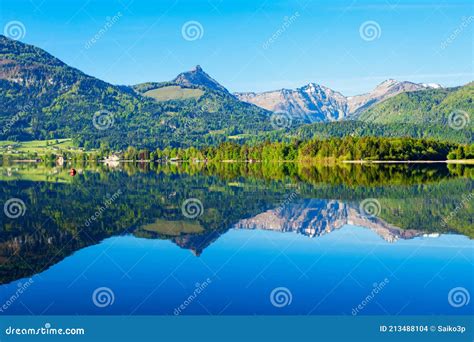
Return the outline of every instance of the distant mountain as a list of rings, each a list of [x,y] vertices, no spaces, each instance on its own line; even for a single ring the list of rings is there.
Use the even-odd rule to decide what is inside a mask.
[[[178,100],[190,98],[198,98],[203,95],[206,91],[210,91],[235,97],[229,93],[227,89],[220,84],[210,76],[198,65],[190,71],[188,71],[181,73],[171,81],[157,82],[148,82],[135,85],[131,87],[139,93],[153,98],[159,101]],[[192,91],[192,89],[198,89],[201,91]]]
[[[443,88],[438,84],[422,84],[409,82],[407,81],[399,82],[393,79],[389,79],[380,84],[372,91],[366,94],[349,97],[347,98],[349,115],[355,115],[359,114],[370,107],[398,94],[433,88],[438,89]]]
[[[254,142],[260,139],[278,140],[333,136],[366,135],[432,137],[460,142],[472,142],[472,131],[445,130],[445,125],[454,111],[472,117],[474,96],[471,84],[460,88],[444,89],[439,86],[389,80],[381,84],[368,94],[347,97],[326,87],[312,83],[299,89],[260,93],[230,93],[199,66],[190,71],[181,73],[172,81],[143,83],[133,86],[113,85],[88,75],[68,65],[41,49],[0,35],[0,127],[0,140],[24,141],[42,139],[72,138],[75,145],[91,148],[103,146],[119,150],[131,146],[153,148],[215,145],[225,141]],[[291,127],[274,125],[272,111],[287,112],[297,117],[289,123]]]
[[[451,126],[462,128],[472,128],[474,117],[474,81],[464,86],[453,88],[444,88],[402,93],[395,96],[375,106],[360,114],[359,119],[365,122],[388,124],[396,123],[411,124],[434,124],[447,125],[451,122]]]
[[[304,123],[324,121],[334,121],[346,118],[348,111],[347,100],[343,95],[328,88],[314,83],[311,83],[295,90],[285,89],[260,93],[236,93],[235,95],[242,101],[252,103],[260,107],[276,112],[285,112],[294,117],[298,117],[302,118]]]
[[[338,121],[355,117],[363,111],[372,106],[400,93],[433,88],[441,88],[441,86],[436,84],[420,84],[409,82],[399,82],[391,79],[379,84],[372,92],[361,95],[346,97],[338,92],[326,87],[312,83],[300,88],[293,90],[285,89],[260,93],[237,93],[235,94],[240,100],[251,103],[274,112],[285,112],[294,117],[302,117],[305,123],[319,122]]]
[[[474,143],[474,83],[472,82],[464,86],[452,88],[434,88],[403,92],[377,103],[349,120],[341,122],[317,123],[296,127],[286,134],[287,138],[306,140],[316,136],[323,138],[327,137],[362,136],[398,137],[407,136],[417,138],[430,138],[459,143]],[[280,135],[272,139],[282,140],[285,138]]]
[[[410,239],[424,234],[424,231],[409,229],[405,230],[390,224],[377,217],[369,217],[361,214],[357,206],[335,200],[306,199],[287,205],[282,208],[268,210],[253,217],[241,220],[235,224],[233,228],[240,229],[259,229],[283,232],[294,232],[311,237],[320,236],[324,235],[341,228],[345,225],[349,224],[366,227],[372,230],[385,240],[389,242],[394,242],[400,239]]]

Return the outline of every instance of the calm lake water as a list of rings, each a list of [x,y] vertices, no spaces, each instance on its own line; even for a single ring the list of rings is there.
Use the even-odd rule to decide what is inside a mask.
[[[387,165],[307,166],[288,163],[284,164],[153,165],[75,165],[78,174],[70,177],[68,168],[13,164],[0,167],[0,199],[4,210],[0,219],[0,314],[163,314],[167,315],[298,314],[392,315],[431,314],[465,315],[474,313],[470,297],[474,292],[474,235],[473,214],[474,168],[465,166]]]

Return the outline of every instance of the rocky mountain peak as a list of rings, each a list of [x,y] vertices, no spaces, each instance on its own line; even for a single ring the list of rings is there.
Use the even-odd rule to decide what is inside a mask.
[[[190,71],[194,72],[203,72],[203,70],[201,66],[199,65],[197,65],[194,67],[195,68]]]
[[[400,82],[394,79],[388,79],[377,85],[375,89],[380,88],[387,88],[395,85],[399,83],[401,83]]]
[[[302,117],[304,122],[327,121],[335,121],[344,119],[348,117],[356,117],[362,112],[372,106],[391,97],[404,92],[408,92],[431,88],[442,88],[437,84],[424,84],[405,81],[400,81],[390,78],[377,85],[370,93],[347,97],[342,94],[327,87],[312,82],[302,87],[295,89],[285,89],[272,91],[268,91],[263,93],[239,93],[235,94],[241,101],[248,102],[274,112],[279,111],[286,112],[295,117]]]
[[[301,120],[305,123],[335,121],[344,119],[347,109],[345,96],[327,87],[311,82],[306,85],[296,89],[284,89],[260,93],[237,93],[235,94],[241,101],[248,102],[269,110],[276,112],[285,112],[297,119]]]
[[[227,89],[220,84],[205,72],[200,65],[196,65],[194,68],[189,71],[179,74],[172,82],[177,84],[183,87],[190,87],[197,86],[209,88],[215,90],[224,92],[228,92]]]
[[[306,86],[302,87],[305,88],[311,91],[315,91],[321,87],[317,84],[312,82],[310,84],[309,82]]]

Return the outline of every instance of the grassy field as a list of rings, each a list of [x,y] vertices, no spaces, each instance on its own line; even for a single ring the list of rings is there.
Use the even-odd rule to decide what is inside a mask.
[[[39,155],[43,155],[49,153],[55,153],[55,152],[71,150],[78,151],[78,149],[72,145],[72,139],[53,139],[51,140],[37,140],[25,142],[4,141],[0,141],[0,154],[4,153],[9,154],[19,154],[36,153]]]
[[[144,93],[145,96],[151,97],[158,101],[176,100],[180,100],[192,98],[196,98],[197,99],[203,95],[204,91],[200,89],[194,89],[182,88],[179,86],[168,86],[160,88],[151,90]]]
[[[252,136],[251,134],[237,134],[239,135],[228,136],[228,139],[236,140],[248,138]]]
[[[73,177],[70,176],[68,169],[44,167],[45,166],[33,167],[28,167],[29,165],[17,165],[13,165],[0,167],[0,181],[16,181],[20,180],[35,181],[49,182],[58,183],[70,183]]]
[[[143,226],[141,229],[152,232],[166,235],[171,236],[178,236],[182,234],[196,233],[200,233],[204,230],[202,226],[197,222],[183,221],[169,221],[161,219],[157,219],[154,223]]]

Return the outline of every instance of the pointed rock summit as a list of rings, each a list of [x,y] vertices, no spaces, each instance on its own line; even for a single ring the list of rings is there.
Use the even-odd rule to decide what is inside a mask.
[[[193,69],[187,72],[184,72],[178,75],[172,82],[177,84],[183,87],[188,87],[199,86],[208,88],[219,91],[226,92],[228,93],[227,89],[220,84],[205,72],[200,65],[196,65]]]

